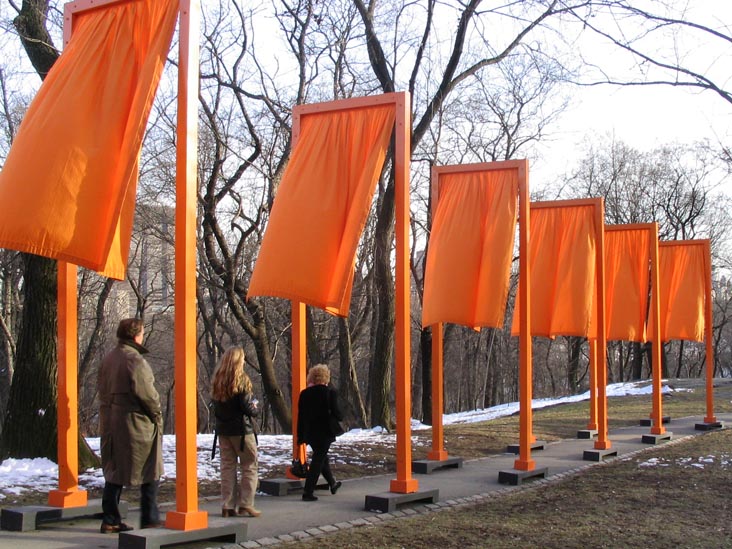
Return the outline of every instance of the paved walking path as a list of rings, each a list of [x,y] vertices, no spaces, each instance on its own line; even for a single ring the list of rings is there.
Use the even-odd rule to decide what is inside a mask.
[[[415,503],[402,505],[395,512],[382,514],[364,511],[365,496],[388,491],[393,474],[346,480],[337,495],[332,495],[326,490],[318,490],[319,501],[310,503],[302,502],[299,493],[281,497],[257,496],[256,505],[263,513],[259,518],[220,518],[220,505],[218,499],[207,498],[200,503],[200,509],[208,512],[210,526],[226,521],[246,521],[248,526],[247,541],[239,543],[241,547],[252,548],[276,545],[281,542],[314,536],[415,514],[433,512],[445,507],[475,503],[521,488],[498,484],[498,471],[512,469],[516,455],[502,454],[464,462],[464,467],[438,470],[429,475],[416,475],[420,490],[439,489],[439,501],[433,504]],[[116,548],[118,544],[117,536],[99,534],[99,519],[75,519],[69,521],[44,525],[37,530],[26,532],[0,531],[0,547],[17,549]],[[583,451],[594,449],[592,440],[569,439],[547,444],[545,449],[531,452],[537,467],[548,467],[547,478],[528,481],[522,487],[550,482],[599,463],[583,460]],[[654,447],[641,441],[642,435],[649,433],[649,427],[620,428],[611,432],[609,437],[620,458]],[[697,416],[674,419],[664,427],[673,433],[672,441],[703,433],[693,428],[703,418]],[[190,548],[219,547],[234,548],[232,543],[209,541],[175,546]],[[139,523],[139,511],[131,509],[126,521],[136,527]],[[717,419],[727,424],[732,421],[732,414],[718,414]],[[162,511],[174,509],[172,504],[161,506]]]

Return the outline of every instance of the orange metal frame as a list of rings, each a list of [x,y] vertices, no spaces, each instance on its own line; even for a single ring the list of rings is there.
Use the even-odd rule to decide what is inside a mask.
[[[519,457],[515,462],[515,469],[529,471],[535,469],[535,463],[531,458],[531,443],[535,441],[532,431],[532,355],[531,336],[529,331],[530,321],[530,295],[528,258],[526,253],[519,253],[519,262],[521,305],[519,322],[520,332],[519,346],[520,390],[520,434]],[[440,195],[440,176],[444,174],[508,170],[516,170],[518,174],[519,224],[519,242],[520,250],[528,250],[529,221],[528,160],[511,160],[496,162],[433,167],[431,176],[432,196],[431,212],[434,219]],[[448,454],[444,448],[443,409],[443,323],[433,324],[432,349],[433,366],[432,399],[432,449],[427,458],[433,460],[447,460]]]
[[[410,99],[408,92],[396,92],[377,96],[356,98],[313,104],[298,105],[293,108],[293,144],[299,137],[301,117],[312,114],[368,107],[378,105],[393,104],[395,109],[395,213],[396,267],[396,305],[395,338],[397,437],[397,478],[390,482],[390,491],[401,493],[409,493],[418,491],[418,481],[411,476],[411,382],[410,359],[410,290],[409,267],[409,181],[411,132]],[[305,387],[306,357],[306,340],[303,303],[292,303],[293,335],[292,381],[293,401],[293,427],[297,419],[297,406],[300,391]],[[296,440],[296,429],[293,428],[293,456],[295,460],[304,457],[304,447]]]
[[[659,294],[660,288],[658,266],[658,249],[659,245],[658,234],[658,223],[646,223],[606,226],[605,231],[624,231],[646,229],[649,233],[649,255],[648,260],[650,264],[650,289],[651,299],[648,319],[652,319],[653,333],[648,335],[652,343],[652,383],[653,387],[652,402],[652,412],[651,416],[653,423],[650,430],[650,434],[662,434],[666,432],[663,422],[661,383],[661,361],[660,310]]]
[[[604,228],[604,202],[602,198],[589,198],[585,199],[539,202],[533,202],[530,208],[559,208],[589,206],[594,206],[595,212],[595,232],[597,236],[596,259],[596,293],[595,298],[597,302],[597,340],[589,340],[590,352],[590,390],[591,414],[589,428],[598,430],[598,436],[593,447],[597,449],[610,449],[612,445],[608,437],[607,398],[606,388],[607,382],[607,369],[606,350],[607,346],[606,333],[605,273]],[[592,424],[592,410],[596,410],[596,425]]]
[[[704,419],[704,423],[716,423],[717,419],[714,413],[713,377],[714,371],[713,330],[712,274],[711,261],[711,244],[709,239],[698,239],[696,240],[672,241],[660,242],[659,247],[686,246],[703,246],[705,251],[705,328],[706,370],[706,415]]]
[[[197,121],[200,9],[199,0],[179,0],[179,45],[178,112],[176,174],[176,253],[175,334],[176,464],[176,510],[166,513],[166,527],[187,530],[206,528],[208,520],[206,512],[198,511],[196,436],[197,414],[196,385],[196,313],[195,308],[197,176]],[[62,507],[82,506],[86,504],[86,493],[78,490],[78,441],[77,352],[78,330],[76,312],[77,301],[76,266],[59,260],[58,269],[59,410],[58,415],[59,447],[59,490],[49,492],[49,504]],[[64,44],[68,43],[72,34],[74,17],[81,13],[135,0],[80,0],[64,5]]]

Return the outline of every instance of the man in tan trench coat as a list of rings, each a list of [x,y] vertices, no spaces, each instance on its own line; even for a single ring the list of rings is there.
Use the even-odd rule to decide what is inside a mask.
[[[163,424],[159,394],[154,386],[154,375],[143,355],[149,351],[142,346],[144,327],[142,320],[131,318],[120,321],[117,331],[118,345],[104,357],[98,373],[98,396],[100,403],[100,414],[101,457],[105,483],[102,499],[103,521],[100,529],[102,533],[115,533],[131,530],[131,526],[122,523],[118,507],[123,487],[140,485],[141,494],[141,529],[161,526],[157,501],[158,481],[163,472],[162,453]]]

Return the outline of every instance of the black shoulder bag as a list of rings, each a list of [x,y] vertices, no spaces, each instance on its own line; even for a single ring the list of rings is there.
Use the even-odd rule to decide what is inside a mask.
[[[338,420],[335,416],[332,415],[330,403],[331,398],[329,393],[327,401],[328,403],[328,416],[329,428],[334,437],[338,437],[346,432],[346,428],[342,421]]]

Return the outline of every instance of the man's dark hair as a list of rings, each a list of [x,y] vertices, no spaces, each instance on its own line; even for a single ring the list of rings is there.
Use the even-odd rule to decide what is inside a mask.
[[[123,340],[135,340],[133,339],[142,332],[144,324],[142,320],[137,318],[129,318],[121,320],[118,326],[116,334],[118,339]]]

